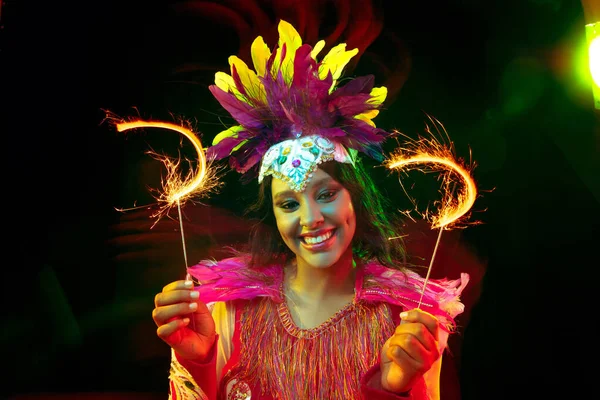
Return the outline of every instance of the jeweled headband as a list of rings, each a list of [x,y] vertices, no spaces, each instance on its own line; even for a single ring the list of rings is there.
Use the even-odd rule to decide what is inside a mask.
[[[227,110],[238,124],[218,134],[207,151],[207,156],[216,159],[229,158],[230,166],[245,177],[258,177],[259,183],[268,174],[283,180],[294,190],[302,191],[320,163],[331,160],[353,164],[357,152],[362,152],[379,161],[383,159],[381,144],[389,135],[386,131],[377,128],[372,120],[377,114],[388,92],[385,87],[373,87],[375,78],[371,75],[350,79],[342,86],[337,86],[343,70],[351,58],[358,53],[358,49],[347,51],[345,43],[337,44],[321,61],[316,60],[325,43],[322,39],[314,47],[303,43],[295,28],[282,19],[278,25],[279,39],[278,47],[272,53],[260,35],[252,42],[251,53],[255,72],[236,56],[229,56],[231,75],[221,72],[215,74],[215,84],[208,87],[222,106]]]

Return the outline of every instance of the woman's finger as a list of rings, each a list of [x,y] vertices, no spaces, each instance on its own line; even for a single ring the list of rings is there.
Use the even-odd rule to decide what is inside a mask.
[[[172,282],[163,287],[162,292],[166,292],[174,290],[194,289],[193,288],[193,282],[190,280],[179,280]]]
[[[433,351],[438,349],[438,343],[432,334],[429,330],[425,325],[421,323],[403,322],[396,328],[394,335],[402,335],[406,334],[411,335],[418,339],[425,349],[429,351]]]
[[[179,329],[189,325],[190,319],[186,317],[184,318],[178,318],[174,319],[167,323],[162,325],[157,328],[157,335],[166,342],[169,337]]]
[[[155,297],[154,302],[156,307],[175,304],[182,302],[187,302],[194,301],[198,300],[199,296],[199,292],[193,290],[176,288],[165,292],[158,293]]]
[[[198,304],[194,302],[190,302],[188,303],[179,303],[172,305],[163,306],[155,308],[152,313],[152,317],[156,324],[159,327],[168,323],[173,319],[185,317],[187,315],[194,312],[198,309]]]
[[[416,322],[421,323],[426,326],[433,336],[436,341],[438,340],[439,332],[439,323],[436,317],[433,316],[433,315],[419,309],[413,309],[413,310],[402,312],[400,315],[402,322]]]
[[[418,367],[417,369],[420,370],[435,360],[433,356],[437,355],[427,350],[415,336],[408,334],[403,334],[399,335],[394,335],[389,342],[388,357],[398,364],[408,362],[412,365]]]

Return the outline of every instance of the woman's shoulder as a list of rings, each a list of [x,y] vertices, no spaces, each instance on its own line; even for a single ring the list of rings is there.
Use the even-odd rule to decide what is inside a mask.
[[[269,297],[276,301],[281,301],[281,284],[283,276],[281,266],[273,265],[257,268],[249,267],[250,255],[242,254],[236,256],[218,260],[204,260],[188,268],[188,272],[196,283],[197,289],[200,294],[200,300],[206,303],[221,301],[248,300],[259,297]]]
[[[371,261],[364,264],[362,275],[362,284],[359,293],[359,298],[364,301],[371,302],[384,302],[401,306],[406,309],[410,309],[418,307],[434,315],[451,320],[464,311],[464,305],[460,300],[460,296],[469,280],[469,275],[463,272],[458,279],[429,279],[425,285],[425,278],[412,270],[400,270],[387,267],[375,261]]]

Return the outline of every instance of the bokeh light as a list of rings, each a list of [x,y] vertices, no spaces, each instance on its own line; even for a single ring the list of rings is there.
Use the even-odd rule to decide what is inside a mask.
[[[594,99],[595,108],[600,110],[600,21],[586,25],[586,35],[588,46],[589,71],[591,76],[591,81]]]

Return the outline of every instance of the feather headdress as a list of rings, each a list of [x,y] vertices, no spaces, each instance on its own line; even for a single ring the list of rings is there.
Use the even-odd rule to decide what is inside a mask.
[[[215,84],[209,87],[210,91],[238,124],[218,134],[207,151],[207,156],[218,160],[230,156],[230,166],[245,177],[256,177],[259,171],[259,163],[273,146],[302,137],[315,136],[328,145],[318,147],[314,142],[304,143],[305,154],[311,159],[305,169],[304,178],[287,178],[301,190],[303,180],[320,162],[332,159],[343,162],[352,162],[353,157],[349,155],[359,151],[378,160],[383,158],[381,145],[389,133],[376,127],[372,119],[376,116],[387,94],[386,87],[374,87],[374,77],[370,75],[351,79],[343,85],[337,86],[343,70],[351,58],[358,54],[358,49],[346,50],[346,43],[337,44],[321,61],[316,60],[325,43],[322,39],[314,47],[303,43],[297,31],[291,24],[283,20],[278,24],[279,40],[278,46],[272,53],[260,35],[252,42],[251,53],[255,71],[251,70],[242,60],[235,56],[228,57],[232,75],[220,71],[215,74]],[[263,166],[259,179],[270,174],[287,176],[287,171],[300,167],[301,159],[288,159],[289,147],[279,146],[276,156],[271,156],[275,169]],[[325,150],[331,145],[336,146],[335,150]]]

